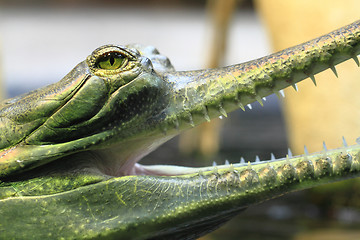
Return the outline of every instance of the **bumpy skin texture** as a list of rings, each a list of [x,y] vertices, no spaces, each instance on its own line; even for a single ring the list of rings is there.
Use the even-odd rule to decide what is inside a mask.
[[[183,72],[175,72],[168,59],[159,54],[155,48],[138,45],[130,45],[126,47],[109,45],[98,48],[83,62],[78,65],[61,81],[39,90],[1,103],[0,112],[1,143],[0,163],[0,238],[11,239],[193,239],[215,229],[248,206],[276,197],[288,192],[311,187],[360,175],[360,146],[344,146],[338,149],[293,157],[250,164],[238,164],[199,168],[190,168],[170,166],[142,166],[136,163],[143,156],[165,141],[186,129],[251,103],[304,79],[328,68],[334,69],[335,65],[352,57],[358,65],[357,55],[360,51],[360,22],[356,22],[343,28],[311,41],[253,61],[223,68]]]

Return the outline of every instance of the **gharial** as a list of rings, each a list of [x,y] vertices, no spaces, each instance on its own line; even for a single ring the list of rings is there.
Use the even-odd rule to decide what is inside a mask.
[[[59,82],[18,97],[3,101],[0,106],[0,239],[193,239],[213,230],[249,206],[283,194],[329,182],[360,176],[360,145],[348,146],[345,141],[342,148],[309,154],[306,150],[303,155],[252,163],[245,163],[197,168],[174,166],[146,166],[138,163],[142,157],[184,130],[219,116],[257,101],[261,103],[263,97],[280,91],[308,77],[315,81],[314,74],[329,68],[335,71],[335,65],[351,58],[359,65],[358,55],[360,51],[360,20],[316,39],[262,58],[241,64],[221,68],[192,71],[176,72],[167,58],[159,54],[155,48],[138,45],[119,46],[108,45],[98,48]]]

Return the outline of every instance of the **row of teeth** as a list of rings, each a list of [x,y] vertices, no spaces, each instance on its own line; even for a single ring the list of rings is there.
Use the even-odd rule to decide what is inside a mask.
[[[275,155],[272,152],[271,155],[270,160],[273,161],[281,159],[289,159],[293,158],[293,156],[292,152],[289,147],[288,150],[288,152],[285,158],[282,158],[276,159]],[[324,155],[325,158],[326,156],[328,151],[329,151],[324,141],[323,143],[323,150],[321,151]],[[308,150],[306,146],[304,146],[304,152],[303,156],[306,158],[309,154]],[[256,155],[255,159],[256,160],[251,163],[257,163],[264,162],[258,157],[260,156]],[[250,162],[251,161],[246,162],[246,161],[242,156],[240,159],[240,164],[249,164]],[[343,148],[344,147],[348,147],[347,141],[346,141],[345,137],[342,137]],[[224,165],[230,165],[229,159],[228,161],[226,158]],[[217,163],[214,161],[212,165],[213,167],[217,166]],[[360,138],[359,138],[356,140],[357,144],[360,144]],[[264,160],[267,161],[269,160]]]
[[[279,91],[275,93],[278,97],[279,99],[284,98],[285,98],[285,95],[284,90],[279,90]],[[223,117],[227,117],[227,115],[226,111],[222,108],[220,108],[220,113],[223,114],[218,117],[221,119],[223,119]],[[257,99],[256,100],[261,104],[259,105],[264,106],[263,101],[265,101],[267,100],[266,97],[261,97],[263,98],[257,97]],[[252,106],[251,104],[247,104],[246,107],[247,107],[251,110],[252,110]],[[245,109],[242,105],[241,109],[244,111],[245,111]],[[294,84],[296,88],[296,91],[298,91],[297,89],[297,85],[295,84]],[[210,121],[210,120],[211,119],[207,120]]]
[[[227,117],[227,113],[222,104],[219,104],[218,109],[221,115],[218,117],[223,120],[223,117]],[[276,94],[279,99],[284,98],[285,94],[283,90],[274,90],[274,94]],[[190,126],[195,127],[195,124],[193,120],[191,112],[188,112],[188,122]],[[204,112],[203,112],[205,120],[208,122],[212,121],[211,120],[209,116],[207,111],[208,111],[206,107],[204,107]],[[265,97],[256,96],[255,98],[258,103],[262,106],[264,105],[262,101],[266,101]],[[329,67],[332,71],[337,78],[338,74],[334,65],[329,66]],[[307,76],[311,79],[315,86],[317,86],[316,79],[315,81],[315,76],[310,74]],[[358,58],[357,56],[353,56],[352,58],[355,62],[358,67],[360,67],[360,63]],[[245,107],[241,102],[238,102],[238,107],[244,111],[245,111]],[[179,123],[178,119],[175,119],[174,124],[176,129],[179,129]],[[290,85],[295,89],[293,90],[298,91],[298,88],[296,83]],[[246,107],[250,109],[251,110],[252,109],[252,105],[247,103]],[[166,136],[167,128],[165,126],[162,130]]]
[[[277,97],[280,99],[285,97],[285,94],[283,90],[273,92],[277,95]],[[226,112],[221,106],[219,110],[222,115],[218,117],[221,119],[224,117],[228,117]],[[257,96],[256,100],[258,101],[261,106],[263,106],[263,101],[267,101],[265,97],[261,98],[262,97]],[[338,78],[338,74],[336,69],[334,65],[332,65],[329,67],[337,78]],[[360,63],[358,58],[356,57],[358,56],[355,56],[351,59],[353,59],[358,67],[360,67]],[[317,86],[317,83],[315,79],[314,75],[309,75],[310,80],[311,79],[315,86]],[[298,87],[296,83],[292,84],[292,88],[293,87],[295,91],[298,91]],[[250,104],[245,105],[251,110],[252,109],[252,105]],[[240,105],[240,107],[244,112],[245,110],[244,106]]]
[[[283,90],[280,90],[276,92],[275,93],[279,99],[284,98],[285,98],[285,94]],[[265,97],[261,98],[259,96],[256,100],[258,101],[261,106],[263,106],[263,101],[267,101]],[[330,68],[336,77],[338,78],[338,75],[335,66],[330,66]],[[317,86],[317,84],[314,75],[310,75],[309,78],[311,79],[315,86]],[[289,147],[288,149],[288,153],[286,157],[287,158],[292,158],[293,156],[291,151]],[[357,57],[353,57],[353,59],[357,65],[359,68],[360,66],[360,65],[359,61]],[[325,155],[328,150],[324,141],[323,144],[323,151]],[[310,155],[309,154],[309,153],[306,146],[304,146],[304,156]],[[261,162],[260,158],[256,154],[255,161],[253,162],[257,163]],[[240,162],[240,164],[246,164],[245,158],[241,157]],[[343,138],[343,146],[347,148],[348,145],[344,137]],[[275,154],[271,153],[271,156],[270,161],[277,160],[274,155]],[[295,91],[298,91],[298,88],[296,83],[291,85],[293,87]],[[252,109],[252,105],[250,104],[245,105],[251,110]],[[225,164],[223,165],[230,165],[229,161],[225,159]],[[218,117],[223,120],[223,116],[228,117],[226,116],[228,115],[224,114]],[[217,166],[217,164],[214,160],[213,165],[213,166]],[[360,140],[358,138],[356,143],[360,144]],[[244,110],[245,112],[245,110],[242,106],[242,110]]]

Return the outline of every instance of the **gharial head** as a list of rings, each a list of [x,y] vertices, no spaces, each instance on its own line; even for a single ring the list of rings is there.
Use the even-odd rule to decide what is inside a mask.
[[[4,239],[23,238],[31,236],[35,239],[56,238],[81,239],[193,239],[215,229],[248,206],[286,193],[341,179],[360,176],[360,145],[348,146],[345,141],[343,148],[298,156],[250,164],[238,164],[199,168],[192,168],[173,166],[142,166],[137,161],[162,143],[186,129],[236,109],[257,101],[262,105],[262,98],[283,89],[309,77],[314,81],[314,74],[329,68],[333,70],[335,65],[352,57],[359,66],[357,56],[360,52],[360,20],[319,38],[256,60],[223,68],[176,72],[166,57],[159,54],[155,48],[136,45],[123,46],[109,45],[98,48],[59,82],[16,98],[6,100],[0,104],[0,231]]]
[[[0,127],[1,131],[0,142],[1,155],[0,166],[0,176],[4,177],[45,164],[55,159],[81,151],[93,149],[98,149],[125,142],[130,138],[145,137],[143,133],[159,121],[162,112],[169,103],[169,84],[160,75],[161,71],[172,69],[169,59],[157,54],[155,47],[143,47],[143,51],[148,54],[152,60],[141,54],[136,48],[113,45],[106,45],[96,49],[59,82],[21,96],[3,101],[0,106]],[[152,63],[159,69],[155,72]]]

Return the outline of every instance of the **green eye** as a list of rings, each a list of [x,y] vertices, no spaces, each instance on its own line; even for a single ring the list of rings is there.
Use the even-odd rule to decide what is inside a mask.
[[[114,70],[119,68],[124,64],[126,60],[124,56],[118,53],[114,52],[110,53],[108,53],[108,54],[99,58],[96,63],[96,67],[99,68],[107,70]]]

